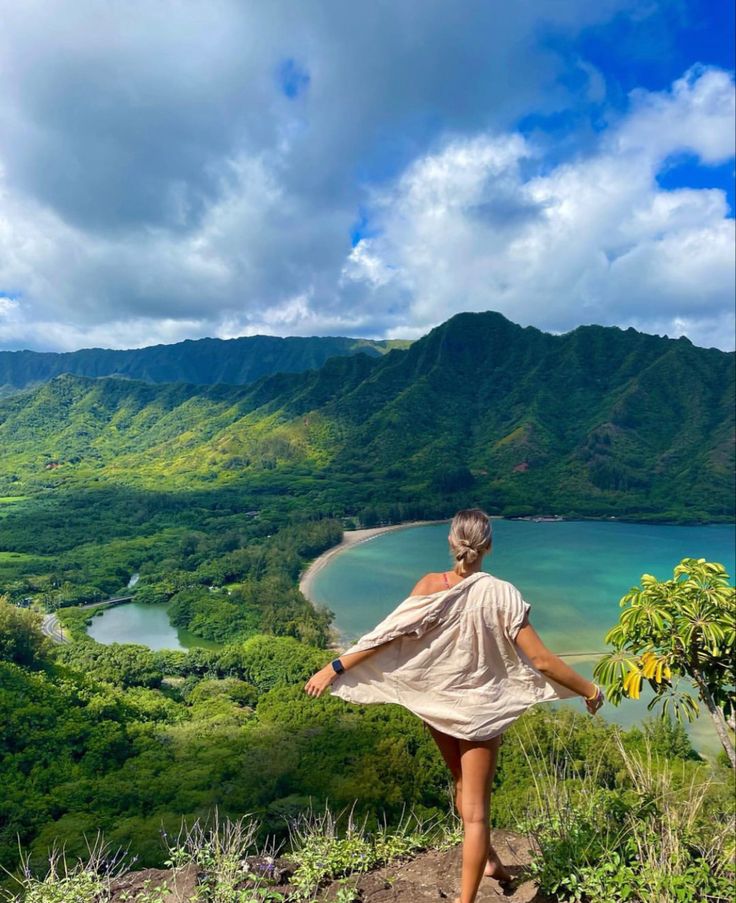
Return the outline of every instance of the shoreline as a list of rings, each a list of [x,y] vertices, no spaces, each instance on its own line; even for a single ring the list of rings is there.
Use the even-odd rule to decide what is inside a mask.
[[[314,580],[319,572],[336,556],[351,547],[363,543],[380,535],[405,529],[444,523],[449,523],[450,518],[438,520],[421,520],[392,525],[378,527],[344,531],[342,541],[324,552],[311,562],[299,577],[298,588],[311,604],[317,604],[310,594]]]
[[[355,546],[384,534],[415,527],[450,523],[451,518],[435,520],[423,520],[372,528],[344,531],[342,541],[319,555],[300,574],[298,587],[312,607],[322,604],[314,600],[310,594],[315,579],[319,573],[334,557]],[[709,721],[698,721],[692,723],[688,732],[691,744],[702,761],[713,761],[721,747]],[[326,655],[333,657],[338,656],[354,643],[357,637],[344,635],[334,621],[328,628],[328,641],[325,647]],[[557,656],[566,660],[573,668],[595,661],[609,650],[591,651],[571,651],[555,652]],[[534,515],[508,519],[502,515],[491,515],[491,520],[520,520],[545,523],[556,523],[568,521],[567,517],[562,518]],[[625,523],[647,523],[617,517],[601,516],[597,517],[577,517],[569,520],[580,521]],[[616,712],[607,711],[602,716],[608,724],[617,724],[625,731],[641,725],[641,719],[622,724],[614,717]],[[575,700],[561,700],[560,711]],[[687,526],[691,525],[657,523],[653,526]],[[696,526],[716,526],[721,524],[711,523]],[[644,711],[642,718],[647,717]]]
[[[326,565],[338,555],[354,546],[385,534],[415,527],[451,523],[452,518],[412,521],[377,527],[343,531],[343,540],[325,551],[309,563],[301,573],[298,580],[298,588],[307,601],[314,607],[321,604],[312,597],[312,591],[314,580]],[[721,526],[722,522],[695,523],[691,524],[653,522],[649,520],[607,515],[570,517],[557,515],[536,514],[513,517],[502,515],[489,515],[492,521],[500,520],[523,521],[541,523],[558,523],[572,521],[581,521],[642,524],[677,527],[690,526]],[[338,651],[344,648],[347,639],[336,624],[332,623],[328,630],[330,638],[326,648],[331,651]],[[600,652],[590,653],[569,652],[557,654],[564,658],[572,658],[578,661],[592,660],[600,655]]]
[[[449,523],[451,518],[436,520],[419,520],[378,527],[343,531],[343,537],[342,541],[324,552],[311,562],[299,577],[298,587],[302,594],[313,607],[319,604],[311,597],[311,591],[314,580],[319,573],[333,558],[352,547],[361,544],[381,535],[415,527]],[[329,626],[330,639],[326,647],[327,651],[338,652],[344,649],[347,641],[335,623]]]

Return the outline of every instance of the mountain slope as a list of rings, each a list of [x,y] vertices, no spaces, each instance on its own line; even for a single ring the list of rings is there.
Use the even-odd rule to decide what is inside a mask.
[[[370,359],[362,355],[330,359],[320,369],[300,374],[276,374],[248,387],[173,385],[157,386],[122,380],[66,377],[0,403],[0,441],[4,448],[3,475],[14,474],[19,488],[84,480],[125,481],[144,486],[246,485],[279,492],[292,485],[310,492],[316,510],[327,504],[343,512],[356,506],[428,503],[439,508],[472,499],[504,514],[549,510],[582,514],[641,514],[698,518],[732,516],[734,504],[734,355],[695,347],[687,339],[673,340],[613,328],[583,327],[560,337],[517,326],[497,314],[459,314],[405,350]]]
[[[299,372],[320,367],[330,357],[362,353],[377,357],[394,347],[405,347],[410,343],[399,341],[377,341],[338,337],[292,337],[284,338],[258,335],[227,340],[208,338],[130,350],[88,349],[65,353],[22,351],[0,351],[0,394],[9,394],[25,387],[41,383],[64,373],[93,377],[122,376],[154,383],[183,382],[203,385],[221,383],[237,385],[251,383],[264,376],[278,372]]]

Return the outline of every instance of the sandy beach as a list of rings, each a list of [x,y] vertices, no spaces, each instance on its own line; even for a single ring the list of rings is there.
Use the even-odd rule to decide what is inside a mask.
[[[312,562],[301,575],[299,583],[299,589],[306,598],[312,601],[311,592],[313,582],[316,576],[331,559],[352,546],[369,540],[379,535],[404,529],[426,525],[441,523],[449,523],[449,520],[427,520],[408,522],[395,525],[364,529],[344,531],[342,542],[326,551]]]
[[[302,593],[310,602],[314,603],[311,592],[314,579],[330,560],[352,546],[368,541],[380,535],[387,533],[409,528],[440,523],[449,523],[449,520],[421,520],[394,525],[363,529],[344,531],[342,541],[326,551],[308,565],[300,577],[299,588]],[[331,650],[343,650],[348,642],[334,623],[330,629],[331,638],[327,648]]]

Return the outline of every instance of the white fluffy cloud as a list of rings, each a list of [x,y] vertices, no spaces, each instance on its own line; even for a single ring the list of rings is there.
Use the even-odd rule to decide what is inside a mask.
[[[646,154],[655,161],[660,161],[670,154],[685,151],[695,153],[706,164],[718,163],[733,156],[736,137],[734,130],[734,81],[723,71],[694,66],[681,78],[675,81],[670,92],[655,93],[639,90],[632,92],[632,111],[616,135],[616,148],[622,152],[632,151]]]
[[[708,165],[731,157],[733,86],[727,73],[693,69],[665,93],[634,92],[626,117],[603,133],[596,151],[550,170],[544,149],[512,131],[521,116],[566,110],[576,99],[560,77],[571,67],[585,75],[587,101],[603,104],[606,86],[600,72],[577,56],[569,60],[539,39],[545,28],[568,37],[638,6],[633,0],[562,0],[544,7],[470,0],[461,7],[438,0],[395,0],[388,16],[382,4],[244,4],[234,0],[197,4],[132,0],[123,7],[93,0],[0,0],[6,38],[0,75],[0,348],[69,349],[93,345],[129,347],[204,335],[332,334],[416,336],[458,310],[496,309],[519,321],[558,331],[591,321],[634,325],[722,345],[730,308],[732,226],[720,191],[661,191],[655,176],[671,154],[691,153]],[[363,239],[350,248],[356,221]]]
[[[603,136],[595,153],[530,178],[522,164],[535,157],[535,149],[517,135],[486,134],[450,139],[443,148],[414,162],[400,178],[373,199],[373,225],[378,235],[362,240],[351,252],[343,276],[363,281],[377,305],[403,298],[408,308],[407,321],[420,331],[460,310],[497,309],[515,321],[561,332],[581,323],[630,325],[675,336],[686,334],[696,343],[732,348],[734,331],[734,226],[723,191],[694,189],[662,190],[655,178],[669,156],[686,150],[709,164],[733,158],[734,95],[732,78],[722,71],[695,70],[676,82],[670,92],[659,94],[636,93],[631,112]]]

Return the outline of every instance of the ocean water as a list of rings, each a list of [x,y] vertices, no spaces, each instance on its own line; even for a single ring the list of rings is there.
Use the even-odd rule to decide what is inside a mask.
[[[529,619],[548,647],[589,679],[598,656],[605,651],[604,634],[619,620],[619,599],[648,572],[660,579],[671,577],[673,569],[684,556],[720,561],[734,578],[736,531],[734,525],[690,526],[661,526],[603,521],[541,523],[495,520],[493,551],[484,561],[484,570],[515,584],[532,607]],[[315,576],[310,594],[313,601],[328,606],[335,614],[335,624],[346,644],[370,629],[410,593],[422,574],[452,567],[447,546],[448,524],[435,524],[396,531],[373,537],[332,558]],[[651,691],[646,686],[639,701],[625,700],[617,709],[608,704],[603,711],[606,718],[627,726],[642,720]],[[720,747],[707,712],[688,728],[694,743],[703,753],[712,754]],[[571,700],[558,703],[584,709],[583,701]]]

